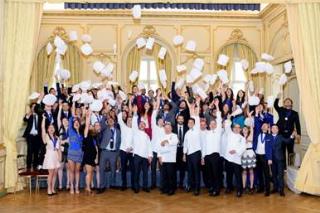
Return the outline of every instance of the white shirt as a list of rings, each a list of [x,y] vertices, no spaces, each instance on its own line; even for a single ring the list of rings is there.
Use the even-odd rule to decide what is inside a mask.
[[[266,135],[265,133],[261,133],[258,135],[258,139],[257,146],[256,151],[255,149],[256,154],[263,155],[265,155],[265,142],[263,143],[261,142],[265,139]]]
[[[227,146],[226,148],[225,159],[236,164],[241,165],[241,158],[246,149],[246,141],[244,137],[242,135],[234,133],[231,129],[231,121],[227,121],[229,122],[225,123],[226,127],[225,126],[228,135]],[[232,150],[233,150],[236,152],[233,154],[228,153]]]
[[[90,124],[93,126],[96,122],[100,122],[102,118],[102,115],[97,114],[93,113],[92,114],[90,118]]]
[[[138,116],[134,114],[132,123],[133,137],[133,151],[134,155],[137,155],[143,158],[153,157],[152,156],[152,149],[150,139],[148,135],[143,131],[138,128]]]
[[[227,146],[228,138],[228,134],[226,130],[224,129],[222,129],[220,143],[220,155],[224,158],[225,158]]]
[[[109,129],[111,130],[109,131],[113,131],[113,148],[111,148],[111,141],[109,142],[107,146],[107,150],[111,150],[112,151],[116,150],[116,138],[117,134],[116,136],[117,133],[115,128],[114,127]]]
[[[155,110],[152,113],[151,122],[152,134],[152,141],[151,139],[152,150],[153,152],[157,152],[158,145],[159,145],[161,141],[164,136],[165,132],[164,133],[164,128],[157,125],[156,121],[156,117],[158,112],[159,111]]]
[[[34,112],[33,116],[32,120],[33,118],[32,127],[30,133],[30,135],[38,135],[38,131],[36,125],[37,122],[38,124],[38,118],[37,113],[36,115]]]
[[[169,143],[164,145],[166,146],[162,146],[159,144],[160,145],[158,149],[158,157],[161,157],[163,163],[175,163],[176,161],[177,146],[179,141],[177,135],[173,133],[169,133],[171,134],[164,134],[164,135],[161,139],[161,141],[163,141],[167,140],[168,142]]]
[[[128,149],[132,148],[133,144],[133,132],[132,128],[128,127],[124,122],[122,118],[122,112],[118,114],[118,123],[120,127],[121,131],[121,139],[120,150],[127,152],[127,148]]]
[[[183,149],[183,153],[189,155],[201,150],[200,130],[200,120],[198,116],[194,116],[196,117],[192,117],[195,119],[195,123],[194,127],[188,130],[185,135]]]
[[[216,118],[217,127],[213,130],[207,130],[206,133],[205,139],[202,146],[202,158],[213,153],[219,153],[220,155],[220,144],[221,140],[222,128],[221,113],[219,112],[217,112],[217,120]]]

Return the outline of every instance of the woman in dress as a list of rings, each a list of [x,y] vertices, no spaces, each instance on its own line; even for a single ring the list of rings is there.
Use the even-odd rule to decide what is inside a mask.
[[[250,127],[246,126],[243,128],[242,133],[246,140],[246,151],[243,153],[241,161],[241,164],[243,168],[243,174],[242,172],[243,180],[243,187],[245,190],[246,186],[248,173],[249,173],[250,191],[251,195],[253,193],[254,177],[254,169],[256,166],[256,157],[252,147],[253,137],[253,127],[251,124]],[[251,119],[251,113],[249,113],[248,118]]]
[[[46,152],[43,164],[43,169],[47,169],[48,171],[47,192],[49,196],[56,194],[55,187],[56,178],[57,174],[57,171],[60,166],[60,155],[61,157],[60,148],[60,141],[58,137],[56,136],[55,132],[55,128],[53,124],[49,124],[47,128],[46,127],[46,117],[43,113],[42,125],[41,123],[42,133],[42,138],[43,142],[46,146]]]
[[[94,169],[98,162],[98,155],[97,136],[101,129],[100,124],[99,122],[95,122],[93,126],[94,127],[90,129],[90,125],[91,111],[88,110],[86,113],[86,122],[85,126],[84,135],[83,146],[82,146],[84,154],[82,164],[84,165],[86,172],[86,192],[91,195],[91,187],[90,187],[93,180],[93,175]]]

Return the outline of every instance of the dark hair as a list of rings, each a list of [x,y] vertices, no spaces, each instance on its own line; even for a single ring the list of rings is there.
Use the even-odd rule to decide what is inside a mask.
[[[50,94],[52,90],[55,90],[56,92],[55,87],[54,89],[53,87],[49,89],[49,92]]]
[[[271,127],[276,126],[279,130],[279,126],[276,124],[272,124]]]
[[[191,117],[191,119],[190,117],[188,121],[190,121],[190,120],[194,122],[192,123],[195,123],[195,119]]]
[[[241,106],[245,101],[245,95],[246,95],[245,91],[241,90],[239,90],[236,97],[236,104]],[[241,92],[244,94],[243,97],[240,97],[239,94]]]
[[[293,103],[292,99],[287,97],[287,98],[284,99],[284,102],[288,100],[291,102],[291,106]]]

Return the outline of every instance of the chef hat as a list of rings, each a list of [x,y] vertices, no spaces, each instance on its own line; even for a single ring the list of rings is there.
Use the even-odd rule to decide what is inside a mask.
[[[159,70],[159,78],[161,82],[163,82],[167,81],[167,77],[166,72],[164,69],[160,69],[162,70]]]
[[[226,70],[221,70],[217,72],[217,74],[219,78],[222,82],[224,84],[228,83],[229,81],[228,77],[227,72]]]
[[[231,114],[231,116],[236,116],[242,114],[243,111],[242,110],[240,106],[237,106],[236,110],[234,110]]]
[[[127,99],[127,95],[121,90],[119,90],[119,96],[120,96],[122,100],[126,100]]]
[[[103,104],[101,100],[93,100],[93,101],[90,105],[89,107],[91,111],[96,112],[102,111],[100,110],[103,108]]]
[[[112,72],[114,68],[114,64],[112,63],[108,63],[106,67],[104,68],[106,69],[111,72]]]
[[[81,93],[80,98],[80,102],[84,104],[90,104],[92,103],[94,99],[93,96],[92,96],[87,93]]]
[[[204,60],[200,58],[196,58],[194,62],[193,63],[193,67],[197,68],[198,70],[202,70],[204,65]]]
[[[182,64],[183,65],[177,65],[176,68],[177,72],[180,73],[186,71],[187,69],[186,65]]]
[[[81,48],[80,47],[82,53],[87,56],[91,54],[92,54],[93,50],[90,44],[86,43],[82,45]]]
[[[262,53],[261,55],[261,59],[265,60],[266,61],[270,61],[274,60],[274,57],[271,55],[267,53]]]
[[[135,69],[134,71],[132,71],[129,77],[129,79],[131,82],[135,82],[139,74]]]
[[[90,43],[92,40],[91,36],[88,34],[84,34],[81,36],[81,40],[85,43]]]
[[[175,87],[175,89],[182,89],[182,87],[183,87],[185,83],[185,79],[181,78],[176,82]]]
[[[151,37],[150,36],[147,40],[146,45],[146,49],[151,50],[153,49],[153,44],[154,46],[155,39]]]
[[[196,82],[196,84],[194,84],[191,86],[192,92],[196,95],[198,95],[198,90],[199,86]]]
[[[240,62],[242,65],[243,70],[247,70],[249,68],[249,64],[248,60],[244,59],[243,58]]]
[[[39,98],[40,94],[41,93],[35,92],[34,92],[29,96],[29,100],[33,100]]]
[[[266,63],[261,61],[260,62],[256,62],[255,65],[255,70],[260,73],[262,73],[266,71]]]
[[[167,50],[166,48],[162,47],[161,47],[158,54],[158,57],[163,60],[166,54]]]
[[[271,74],[274,72],[274,68],[272,64],[268,63],[265,64],[265,69],[266,73],[270,75]]]
[[[188,51],[193,52],[196,50],[196,42],[192,40],[189,40],[186,45],[185,49]]]
[[[47,55],[50,55],[53,49],[53,47],[51,43],[52,42],[48,42],[47,46],[46,47]]]
[[[45,105],[51,106],[54,105],[54,104],[57,100],[56,96],[55,96],[51,94],[46,94],[48,95],[45,95],[42,101]]]
[[[279,79],[278,84],[281,86],[285,84],[286,84],[287,80],[287,78],[286,74],[282,74]]]
[[[251,79],[248,83],[248,88],[250,92],[254,92],[254,84],[252,80]]]
[[[72,30],[72,31],[69,32],[69,40],[72,41],[77,41],[78,39],[77,31]]]
[[[60,38],[57,34],[54,39],[54,44],[56,47],[57,48],[62,48],[66,45],[64,41],[64,40],[61,39],[61,36]]]
[[[177,46],[182,44],[184,40],[183,36],[179,35],[175,35],[177,36],[174,36],[173,41],[174,45],[176,45]]]
[[[115,106],[116,104],[116,100],[110,98],[109,100],[108,98],[108,102],[111,106]]]
[[[105,66],[105,64],[104,64],[100,61],[96,61],[95,63],[94,61],[93,67],[94,71],[98,74],[101,73]]]
[[[104,88],[100,90],[97,92],[97,98],[102,101],[106,100],[109,96],[108,97],[108,93],[106,89]]]
[[[260,88],[258,94],[259,94],[263,95],[264,93],[264,88]]]
[[[229,57],[227,55],[221,54],[220,54],[218,58],[218,61],[217,62],[219,65],[226,66],[229,60]]]
[[[62,80],[68,80],[69,79],[71,75],[69,70],[65,69],[59,69],[58,72],[58,74]]]
[[[139,90],[145,89],[145,85],[141,82],[139,82],[138,85],[137,85]]]
[[[101,82],[97,82],[92,84],[92,88],[97,89],[99,89],[103,84]]]
[[[204,92],[207,92],[210,86],[209,83],[205,82],[201,82],[203,83],[200,83],[200,87],[202,88]]]
[[[76,102],[80,100],[81,98],[81,94],[74,94],[72,100],[74,102]]]
[[[252,127],[254,123],[252,118],[247,117],[244,121],[245,126],[251,127],[251,125]]]
[[[136,40],[136,45],[138,49],[143,48],[146,44],[146,40],[143,38],[141,37]]]
[[[78,84],[74,84],[76,85],[73,85],[72,89],[72,93],[76,93],[80,88],[80,85]]]
[[[214,85],[217,78],[218,77],[217,74],[208,74],[204,77],[204,81],[208,83],[210,85]]]
[[[252,74],[257,74],[258,72],[259,71],[255,68],[254,68],[249,72]]]
[[[101,75],[105,77],[110,78],[112,75],[112,70],[111,70],[106,67],[101,71]]]
[[[201,98],[202,99],[204,100],[205,99],[208,97],[204,90],[200,87],[197,88],[197,93]]]
[[[272,108],[274,103],[275,98],[273,97],[275,96],[268,96],[267,99],[267,106],[268,108]]]
[[[133,19],[140,19],[141,17],[141,6],[137,4],[138,5],[134,5],[132,9],[132,13]]]
[[[292,63],[293,62],[289,61],[285,63],[284,62],[284,67],[285,73],[290,73],[292,71],[293,65],[292,67]]]
[[[194,82],[195,81],[202,75],[201,71],[195,68],[192,68],[192,69],[187,77],[187,82],[190,83]]]
[[[251,106],[255,106],[259,104],[260,102],[260,101],[259,97],[258,97],[254,95],[255,96],[249,96],[248,100],[248,104]]]
[[[84,92],[90,89],[91,85],[91,81],[82,81],[79,85],[82,91]]]
[[[68,47],[66,44],[62,44],[61,46],[57,47],[56,46],[56,51],[57,55],[64,55]]]

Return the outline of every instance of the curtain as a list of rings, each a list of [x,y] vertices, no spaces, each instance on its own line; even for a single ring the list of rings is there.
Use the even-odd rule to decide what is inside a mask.
[[[130,75],[132,71],[138,71],[138,73],[140,69],[141,53],[142,50],[140,50],[135,46],[131,49],[127,57],[126,65],[127,67],[127,72],[128,76]],[[131,88],[127,88],[130,89],[132,89]],[[138,79],[137,77],[137,79],[136,82]],[[135,83],[134,81],[133,83]],[[129,83],[128,86],[129,87]],[[129,89],[128,91],[130,91]]]
[[[17,155],[16,150],[16,139],[18,131],[22,122],[22,117],[24,113],[26,98],[29,92],[29,86],[33,60],[35,53],[35,49],[38,38],[41,17],[42,15],[42,3],[32,2],[18,2],[6,1],[5,6],[4,47],[4,66],[3,95],[3,111],[5,112],[2,116],[2,127],[4,144],[6,148],[5,177],[5,188],[10,188],[15,186],[17,178],[17,172],[16,159]]]
[[[300,4],[291,4],[287,5],[289,29],[290,36],[299,87],[302,104],[302,111],[306,120],[306,128],[312,142],[309,146],[299,170],[295,185],[298,190],[312,194],[320,194],[320,131],[319,133],[320,125],[319,119],[320,117],[320,43],[319,37],[320,33],[320,27],[319,23],[320,17],[320,3],[302,3]]]
[[[5,23],[4,20],[5,4],[5,0],[0,0],[0,52],[3,53],[4,51],[3,46],[4,24]],[[3,74],[4,64],[3,66],[4,58],[4,54],[0,54],[0,97],[3,97]],[[3,129],[1,129],[2,125],[2,120],[0,117],[0,150],[3,149],[3,138],[2,140],[3,134]],[[0,115],[4,115],[3,110],[2,103],[3,105],[3,100],[4,99],[0,98]],[[1,172],[3,172],[3,170],[0,171]]]
[[[82,57],[78,47],[74,44],[68,44],[68,48],[65,54],[66,55],[62,57],[63,68],[69,70],[71,75],[70,79],[65,83],[67,83],[72,85],[80,82],[80,73],[82,73],[83,65],[82,61]]]
[[[56,53],[54,50],[50,55],[48,55],[46,50],[46,46],[44,46],[39,52],[37,56],[34,61],[32,73],[32,88],[36,90],[37,91],[43,91],[43,84],[47,82],[50,85],[52,85],[52,78],[55,65],[55,61]],[[69,51],[69,50],[70,49],[66,50]]]

